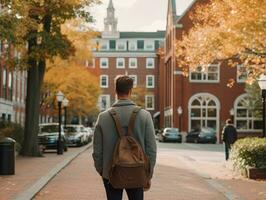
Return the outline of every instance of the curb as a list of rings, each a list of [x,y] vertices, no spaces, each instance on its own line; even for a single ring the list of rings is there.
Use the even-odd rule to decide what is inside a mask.
[[[33,199],[38,192],[47,185],[50,180],[51,180],[63,169],[72,161],[81,154],[87,150],[92,147],[92,141],[89,145],[81,149],[77,153],[70,156],[64,160],[60,163],[55,166],[52,170],[35,182],[32,186],[22,193],[18,194],[17,197],[14,198],[14,200],[29,200]]]

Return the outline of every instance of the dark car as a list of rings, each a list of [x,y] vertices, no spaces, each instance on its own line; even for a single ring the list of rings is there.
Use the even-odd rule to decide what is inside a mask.
[[[60,125],[51,123],[52,124],[40,124],[39,126],[38,143],[42,148],[43,152],[47,149],[57,149],[58,140],[59,134],[59,126]],[[63,144],[64,151],[67,151],[68,148],[66,139],[64,133],[62,126],[61,129],[61,140]]]
[[[190,131],[186,137],[186,142],[191,143],[211,143],[215,144],[217,142],[216,131],[214,129],[206,127],[202,127],[204,128],[192,130],[191,133]]]
[[[166,128],[161,132],[159,133],[158,138],[159,142],[164,142],[168,141],[171,142],[169,141],[177,142],[181,143],[182,141],[182,136],[177,128]]]

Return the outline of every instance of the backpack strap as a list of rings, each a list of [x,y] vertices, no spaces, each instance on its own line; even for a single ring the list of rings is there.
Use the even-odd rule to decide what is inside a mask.
[[[125,136],[124,131],[121,124],[118,116],[116,111],[112,108],[113,109],[111,109],[108,111],[111,115],[115,123],[116,128],[118,135],[120,138],[121,138],[124,134]]]
[[[130,118],[128,129],[128,134],[129,136],[133,136],[133,132],[135,123],[136,117],[138,113],[141,109],[141,107],[135,107],[133,110],[133,111]]]

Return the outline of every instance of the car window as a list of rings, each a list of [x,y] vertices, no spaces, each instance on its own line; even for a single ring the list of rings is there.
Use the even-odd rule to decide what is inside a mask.
[[[41,132],[44,133],[42,132],[51,133],[58,132],[58,128],[59,130],[58,125],[46,125],[41,127],[40,128]]]
[[[66,127],[65,130],[66,132],[73,133],[77,132],[77,128],[75,127]]]

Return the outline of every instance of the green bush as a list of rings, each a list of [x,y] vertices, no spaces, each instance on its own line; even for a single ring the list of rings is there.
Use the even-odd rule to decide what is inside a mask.
[[[16,142],[16,151],[20,151],[22,143],[23,143],[24,135],[24,131],[23,127],[19,124],[18,124],[11,122],[4,121],[0,121],[0,140],[4,138],[5,137],[9,137],[15,140]]]
[[[244,138],[246,139],[241,139],[239,140],[233,145],[231,153],[231,159],[233,162],[234,167],[241,170],[245,169],[248,167],[262,168],[266,168],[266,138]]]

